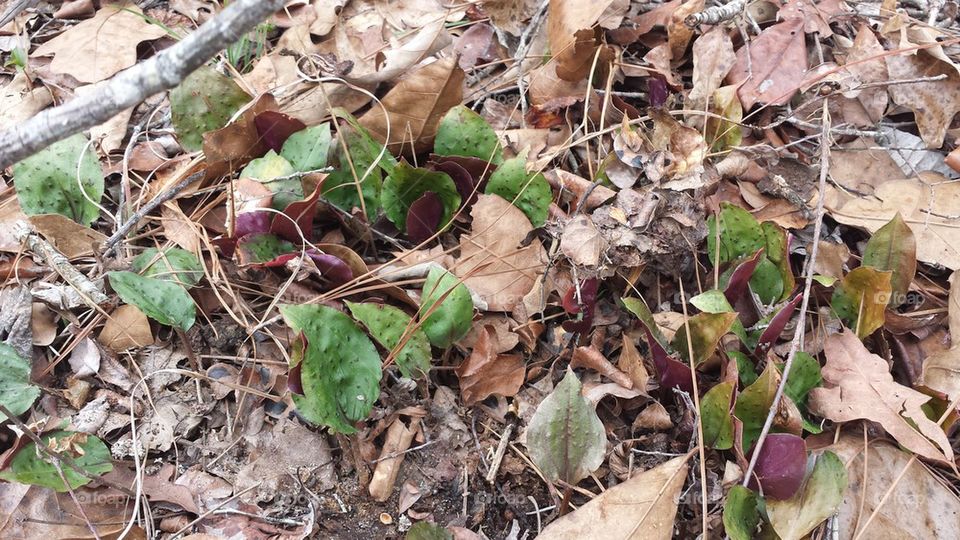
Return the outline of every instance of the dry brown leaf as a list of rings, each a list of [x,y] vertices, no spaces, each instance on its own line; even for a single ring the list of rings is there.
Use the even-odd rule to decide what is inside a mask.
[[[479,320],[475,320],[470,332],[458,342],[458,345],[464,348],[473,349],[480,338],[485,332],[484,328],[487,326],[493,327],[495,331],[495,339],[493,343],[493,350],[497,353],[503,353],[512,349],[518,345],[521,337],[510,329],[517,323],[507,316],[502,314],[497,314],[489,313],[482,316]]]
[[[391,496],[404,459],[405,452],[410,447],[414,437],[418,431],[420,419],[415,417],[411,419],[409,424],[398,416],[388,428],[380,455],[380,461],[378,461],[369,485],[368,490],[372,498],[379,502],[385,502]]]
[[[560,79],[557,75],[555,67],[551,64],[546,64],[530,71],[528,75],[529,81],[528,91],[531,104],[542,111],[554,111],[584,100],[587,87],[587,83],[585,79],[573,82]]]
[[[496,195],[480,195],[471,212],[473,219],[471,234],[462,236],[460,246],[461,254],[454,271],[467,287],[486,301],[488,311],[511,311],[533,287],[546,263],[546,253],[539,239],[535,239],[526,246],[520,245],[533,228],[525,214],[506,200]]]
[[[64,255],[69,259],[93,255],[95,246],[102,244],[106,241],[106,236],[99,232],[79,224],[64,216],[57,214],[30,215],[29,221],[38,232]]]
[[[589,267],[595,267],[599,265],[607,247],[607,242],[589,217],[581,214],[570,220],[564,227],[561,237],[560,249],[573,264]]]
[[[419,153],[427,151],[432,147],[440,119],[452,107],[461,103],[464,75],[454,58],[446,58],[420,68],[403,77],[382,99],[383,107],[375,106],[360,118],[360,123],[382,142],[386,142],[392,152],[398,153],[402,150]],[[389,124],[389,142],[387,135]]]
[[[129,304],[125,304],[116,308],[110,315],[99,336],[100,343],[118,353],[131,348],[148,346],[153,344],[154,340],[148,319],[137,307]]]
[[[325,437],[294,421],[282,420],[275,425],[272,430],[261,432],[257,437],[245,464],[237,473],[234,487],[237,493],[246,491],[241,500],[254,504],[263,501],[271,501],[275,496],[298,492],[300,482],[315,483],[319,492],[336,486],[337,476],[330,448]]]
[[[877,187],[874,196],[867,196],[843,202],[842,198],[827,197],[826,207],[833,218],[838,222],[863,228],[872,233],[884,225],[899,211],[917,238],[917,259],[923,262],[942,265],[954,270],[960,268],[960,226],[954,218],[940,216],[953,216],[960,213],[960,184],[948,181],[942,175],[932,173],[921,173],[918,178],[885,181]]]
[[[778,105],[786,104],[796,91],[807,69],[807,57],[803,29],[804,19],[791,19],[766,28],[748,46],[741,47],[737,52],[737,60],[728,77],[730,84],[741,84],[738,94],[745,112],[751,109],[755,103]]]
[[[555,540],[581,540],[585,538],[613,538],[655,540],[668,540],[673,538],[674,520],[676,515],[680,492],[685,481],[688,456],[680,456],[641,473],[620,484],[605,491],[575,511],[559,518],[544,529],[540,537]]]
[[[847,53],[845,71],[852,75],[855,81],[855,88],[843,93],[843,99],[852,103],[842,103],[845,121],[864,126],[873,125],[881,119],[886,109],[889,99],[887,88],[882,86],[863,89],[856,89],[859,85],[886,81],[890,78],[886,63],[879,57],[884,53],[884,49],[869,26],[863,25],[859,30],[852,46]],[[859,110],[863,112],[858,115],[857,109],[853,107],[853,103],[859,104]]]
[[[54,57],[50,67],[53,72],[69,74],[81,82],[93,83],[106,79],[135,64],[137,59],[137,45],[141,42],[160,38],[169,35],[161,26],[148,23],[141,11],[135,6],[119,6],[108,5],[99,10],[94,18],[83,21],[42,45],[35,51],[33,55]]]
[[[543,174],[553,189],[559,192],[567,192],[572,195],[571,202],[574,206],[579,205],[584,196],[588,196],[583,205],[583,210],[590,211],[616,196],[617,192],[603,185],[596,185],[590,181],[573,173],[560,169],[554,169]]]
[[[383,59],[376,72],[363,76],[352,75],[347,78],[353,82],[364,84],[374,84],[380,82],[391,81],[402,75],[426,58],[452,43],[452,38],[446,29],[445,22],[441,16],[410,35],[410,39],[401,45],[390,48],[382,53]]]
[[[525,363],[520,355],[496,354],[496,339],[494,327],[485,326],[470,355],[456,369],[456,374],[460,382],[461,395],[464,405],[469,406],[485,399],[491,395],[512,396],[516,395],[525,380]]]
[[[601,352],[594,348],[581,346],[576,348],[573,353],[571,361],[571,367],[582,367],[590,369],[599,373],[624,388],[629,390],[633,388],[633,382],[630,376],[615,367],[610,361],[605,358]],[[645,387],[638,390],[644,391]]]
[[[670,52],[670,57],[675,60],[681,59],[686,51],[688,45],[694,34],[695,29],[690,27],[685,23],[685,19],[694,13],[702,11],[705,6],[705,0],[686,0],[676,9],[670,14],[670,19],[666,26],[667,30],[667,41]]]
[[[58,314],[50,309],[45,304],[38,302],[32,303],[31,324],[32,342],[34,346],[48,346],[53,342],[58,333],[58,327],[57,322],[59,318]]]
[[[890,96],[894,103],[907,107],[914,112],[920,135],[929,148],[938,148],[942,145],[946,131],[956,113],[960,111],[960,74],[953,66],[932,57],[923,50],[914,55],[893,55],[885,57],[890,79],[908,79],[946,75],[947,79],[889,86]]]
[[[733,66],[736,60],[732,42],[724,27],[717,26],[698,38],[693,44],[693,85],[688,97],[691,102],[690,108],[701,108],[720,85]]]
[[[524,23],[535,14],[540,3],[540,0],[486,0],[482,3],[484,12],[489,16],[492,23],[498,28],[511,34],[519,36],[528,26]]]
[[[15,75],[13,79],[0,90],[0,125],[11,126],[26,120],[53,102],[53,96],[47,87],[39,84],[34,86],[23,71]]]
[[[622,337],[623,343],[620,355],[617,364],[618,369],[627,374],[633,384],[633,388],[637,389],[643,392],[647,392],[650,376],[643,362],[643,360],[636,346],[628,335],[625,332]]]
[[[878,423],[904,447],[927,459],[952,464],[953,454],[949,441],[939,425],[927,418],[921,406],[930,400],[929,396],[895,382],[890,374],[886,361],[866,349],[854,332],[848,330],[828,337],[824,345],[826,363],[822,370],[824,386],[810,391],[810,411],[819,416],[837,422],[867,419]]]
[[[665,431],[669,430],[673,428],[673,423],[668,412],[662,404],[657,401],[653,401],[638,414],[631,427],[636,430]]]
[[[868,455],[864,456],[864,442],[859,433],[842,435],[836,443],[826,448],[839,456],[847,468],[848,486],[838,513],[838,527],[852,538],[859,532],[862,538],[873,540],[910,540],[920,538],[960,538],[960,522],[955,517],[960,514],[960,498],[921,462],[910,463],[911,455],[892,445],[879,441],[870,441]],[[865,521],[876,512],[868,526]],[[894,478],[900,478],[896,485],[892,484]]]
[[[554,57],[556,74],[562,79],[569,81],[578,81],[587,75],[596,47],[587,47],[585,37],[592,42],[593,34],[592,29],[613,0],[600,0],[592,2],[585,2],[577,0],[550,0],[548,15],[547,32],[550,49]],[[582,30],[588,30],[588,33],[577,35]]]

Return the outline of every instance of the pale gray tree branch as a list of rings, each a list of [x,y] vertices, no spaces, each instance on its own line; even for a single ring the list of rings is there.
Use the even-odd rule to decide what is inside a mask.
[[[120,112],[136,105],[149,97],[177,86],[184,78],[222,50],[251,30],[258,24],[283,7],[286,0],[235,0],[213,18],[179,42],[155,56],[116,75],[95,91],[83,96],[78,96],[63,105],[42,111],[25,122],[0,133],[0,169],[5,168],[69,136],[105,122]]]

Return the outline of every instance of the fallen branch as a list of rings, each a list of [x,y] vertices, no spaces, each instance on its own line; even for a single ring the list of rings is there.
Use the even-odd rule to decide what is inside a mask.
[[[238,39],[283,6],[286,0],[235,0],[208,22],[176,44],[153,57],[118,74],[96,91],[75,98],[63,105],[42,111],[27,121],[0,133],[0,169],[5,168],[69,136],[105,122],[123,110],[133,107],[149,97],[175,87],[190,74],[223,49]]]

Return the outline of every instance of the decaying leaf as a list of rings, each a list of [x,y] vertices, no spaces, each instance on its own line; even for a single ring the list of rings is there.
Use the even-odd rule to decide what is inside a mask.
[[[827,198],[826,206],[832,217],[841,223],[860,227],[872,233],[878,230],[898,213],[902,215],[905,222],[911,229],[916,239],[917,259],[928,264],[939,264],[951,269],[960,269],[960,229],[955,228],[955,221],[951,218],[960,206],[960,184],[951,182],[937,173],[925,172],[915,178],[891,179],[878,184],[873,194],[853,199]]]
[[[838,526],[840,530],[861,533],[863,538],[886,540],[917,538],[953,538],[960,535],[960,523],[954,517],[960,513],[960,498],[921,462],[911,459],[911,454],[891,444],[873,440],[866,448],[859,432],[841,434],[839,441],[826,448],[838,455],[846,467],[848,483],[838,510]],[[865,517],[875,514],[873,518],[868,525]],[[895,478],[900,478],[896,485],[891,480]]]
[[[82,82],[93,83],[103,80],[137,63],[137,46],[140,42],[160,38],[168,35],[166,30],[159,25],[151,23],[136,6],[106,6],[99,10],[94,18],[81,22],[39,47],[33,54],[40,56],[54,55],[51,69],[55,72],[68,74]]]
[[[456,370],[460,385],[464,404],[470,406],[492,395],[515,396],[525,380],[525,365],[522,356],[514,354],[503,354],[496,351],[495,327],[485,326],[480,332],[472,352]]]

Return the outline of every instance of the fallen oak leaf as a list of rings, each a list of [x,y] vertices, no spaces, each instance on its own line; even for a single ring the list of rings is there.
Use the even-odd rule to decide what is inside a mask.
[[[813,413],[836,422],[844,422],[859,419],[867,419],[878,423],[905,448],[930,460],[953,465],[953,450],[940,425],[926,417],[921,407],[930,400],[928,396],[894,381],[883,358],[869,352],[851,330],[827,337],[824,346],[826,365],[821,369],[825,387],[810,390],[809,408]]]
[[[750,44],[737,51],[737,61],[728,75],[728,81],[732,84],[742,84],[737,92],[745,111],[751,109],[755,103],[774,105],[785,104],[797,90],[797,86],[807,69],[807,58],[803,30],[804,19],[796,18],[776,24],[765,29]]]

